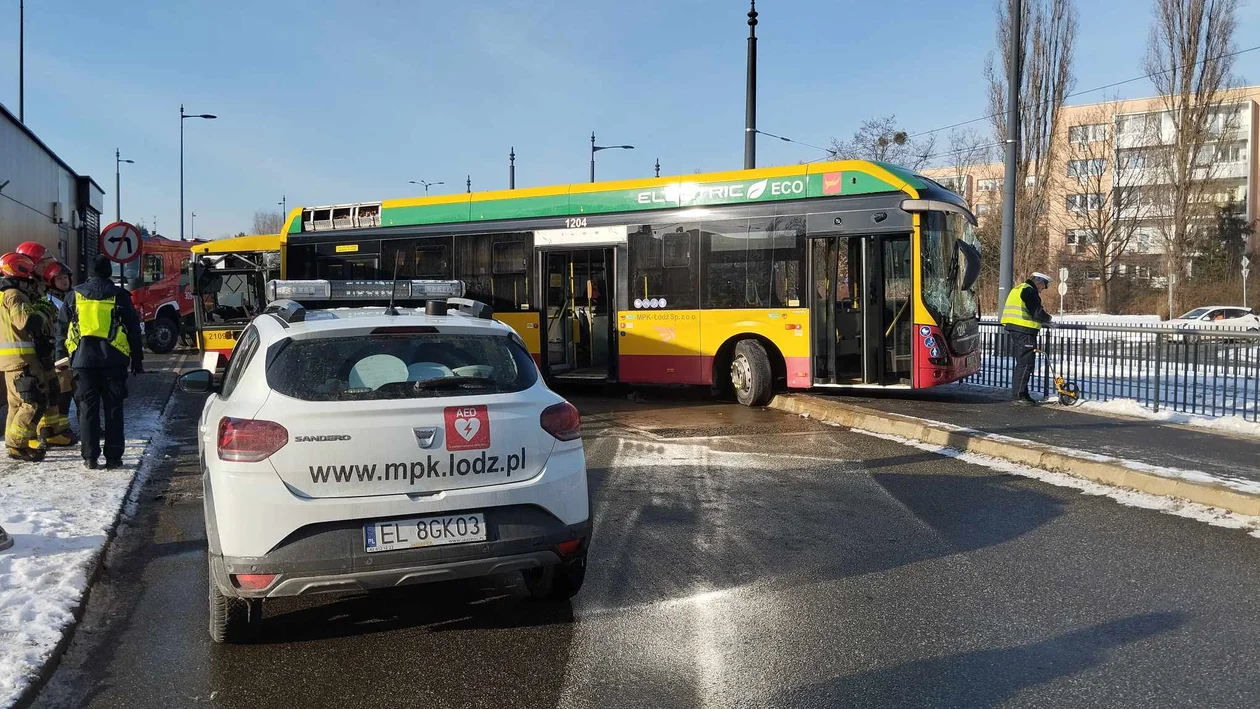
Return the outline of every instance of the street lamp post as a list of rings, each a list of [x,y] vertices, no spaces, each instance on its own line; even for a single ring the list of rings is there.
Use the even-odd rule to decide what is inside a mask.
[[[659,178],[660,174],[660,165],[659,158],[656,158],[655,163],[655,177]]]
[[[631,150],[635,147],[631,145],[622,145],[596,146],[596,139],[593,131],[590,139],[591,143],[590,166],[590,183],[595,182],[595,153],[603,150],[612,149],[622,149]]]
[[[282,194],[282,201],[277,205],[282,207],[282,222],[287,216],[287,195]]]
[[[116,183],[115,187],[116,203],[116,221],[121,221],[120,208],[120,163],[134,164],[133,160],[120,158],[120,150],[116,148]]]
[[[746,111],[744,169],[755,169],[756,132],[756,40],[755,30],[758,14],[755,9],[755,0],[751,0],[750,5],[750,10],[747,14],[749,30],[747,45]]]
[[[191,118],[210,119],[214,119],[218,116],[211,114],[185,114],[183,103],[180,106],[180,116],[181,120],[180,129],[180,239],[182,242],[185,238],[184,229],[184,152],[183,148],[184,120]]]
[[[427,198],[430,185],[431,186],[438,185],[444,185],[444,181],[428,182],[422,179],[418,181],[414,180],[410,180],[408,184],[418,184],[423,186],[425,191],[425,195]]]
[[[195,211],[190,211],[190,232],[194,241],[196,240],[195,231]]]
[[[471,193],[471,179],[470,175],[466,175],[466,191],[467,193]]]
[[[514,146],[510,148],[509,160],[510,158],[509,173],[509,190],[515,190],[515,159]]]
[[[19,122],[24,124],[24,0],[20,0],[19,4],[20,8],[19,13],[19,89],[18,114]]]

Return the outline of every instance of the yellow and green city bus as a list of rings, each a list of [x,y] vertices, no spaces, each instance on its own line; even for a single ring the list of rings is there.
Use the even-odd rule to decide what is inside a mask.
[[[980,268],[972,217],[962,199],[929,179],[892,165],[861,160],[730,172],[391,200],[294,209],[287,217],[282,245],[284,278],[346,280],[453,279],[464,281],[468,297],[492,304],[496,317],[516,329],[547,376],[640,384],[709,385],[732,391],[746,404],[764,404],[776,388],[800,389],[824,386],[929,387],[963,378],[979,368],[977,305],[971,289]]]

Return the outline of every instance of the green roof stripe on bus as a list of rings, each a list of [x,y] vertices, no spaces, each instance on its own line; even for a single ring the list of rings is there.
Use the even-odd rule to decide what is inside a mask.
[[[810,173],[807,166],[802,165],[798,172],[778,176],[691,182],[683,178],[664,179],[656,183],[644,182],[642,187],[589,191],[571,191],[568,187],[559,193],[477,200],[471,195],[457,201],[399,206],[383,205],[380,225],[388,227],[624,212],[682,207],[750,203],[843,195],[882,193],[900,191],[899,186],[865,170],[851,169]],[[913,173],[895,165],[868,162],[886,171],[895,180],[900,180],[915,188],[924,188],[925,182]],[[301,220],[294,220],[289,233],[301,232]]]

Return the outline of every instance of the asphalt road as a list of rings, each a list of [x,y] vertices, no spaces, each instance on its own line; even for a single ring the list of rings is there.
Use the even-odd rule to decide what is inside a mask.
[[[573,603],[550,607],[525,601],[516,578],[420,587],[381,595],[282,602],[268,607],[262,642],[252,646],[213,647],[206,632],[206,575],[199,478],[192,434],[200,402],[182,396],[170,417],[169,459],[150,479],[139,516],[120,535],[70,651],[36,707],[499,707],[1106,706],[1260,706],[1260,539],[1184,519],[1128,507],[784,414],[693,400],[673,403],[575,396],[583,411],[597,525],[586,587]]]

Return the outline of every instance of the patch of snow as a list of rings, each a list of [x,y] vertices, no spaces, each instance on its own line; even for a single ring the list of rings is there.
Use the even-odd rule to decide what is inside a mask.
[[[1260,422],[1247,421],[1237,416],[1228,416],[1214,417],[1183,413],[1172,411],[1166,409],[1156,412],[1133,399],[1115,399],[1107,401],[1085,400],[1073,407],[1085,411],[1145,418],[1176,424],[1193,426],[1260,438]]]
[[[1001,472],[1034,479],[1056,486],[1074,488],[1084,494],[1108,497],[1123,505],[1153,510],[1191,519],[1220,527],[1246,530],[1251,536],[1260,538],[1260,517],[1240,514],[1176,498],[1160,496],[1111,486],[1063,473],[1034,468],[987,456],[891,435],[851,429],[855,432],[946,456]]]
[[[0,522],[16,541],[13,547],[0,553],[0,707],[10,707],[39,673],[74,620],[74,613],[87,589],[88,579],[125,501],[134,478],[147,476],[149,464],[144,454],[159,429],[162,418],[155,410],[129,417],[126,423],[127,440],[121,469],[86,470],[77,446],[53,448],[40,464],[5,459],[0,465]]]
[[[1161,316],[1157,315],[1117,315],[1093,313],[1077,314],[1065,313],[1054,316],[1054,321],[1064,323],[1110,323],[1126,325],[1158,323],[1162,322]]]

